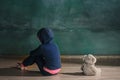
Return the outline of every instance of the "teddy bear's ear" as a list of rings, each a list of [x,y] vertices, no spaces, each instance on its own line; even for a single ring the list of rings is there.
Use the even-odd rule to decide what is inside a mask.
[[[91,54],[88,55],[92,58],[92,62],[95,63],[96,63],[96,58]]]
[[[88,56],[86,55],[84,55],[82,59],[83,59],[84,62],[86,60],[84,59]]]

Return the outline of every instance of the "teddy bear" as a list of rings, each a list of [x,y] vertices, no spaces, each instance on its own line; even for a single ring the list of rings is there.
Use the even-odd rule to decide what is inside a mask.
[[[98,74],[99,73],[101,73],[101,69],[100,71],[97,67],[96,69],[95,62],[96,64],[96,58],[91,54],[87,54],[89,55],[84,55],[83,60],[83,65],[82,63],[81,70],[82,70],[84,75],[90,76],[94,76]]]

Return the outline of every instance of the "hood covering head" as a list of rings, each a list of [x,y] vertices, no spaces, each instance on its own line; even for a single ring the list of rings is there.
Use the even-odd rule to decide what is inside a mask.
[[[54,36],[52,30],[48,28],[43,28],[38,31],[37,35],[42,44],[44,44],[48,43],[52,41]]]

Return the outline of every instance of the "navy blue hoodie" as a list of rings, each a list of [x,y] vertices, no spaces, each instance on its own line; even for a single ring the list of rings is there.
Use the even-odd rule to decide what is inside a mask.
[[[48,67],[47,68],[52,70],[56,69],[61,68],[61,64],[60,53],[58,46],[54,43],[53,38],[54,36],[52,31],[50,30],[52,29],[46,28],[42,28],[42,30],[41,28],[39,32],[38,30],[37,36],[39,39],[41,43],[41,44],[38,48],[31,52],[31,55],[34,55],[32,56],[37,55],[42,56],[45,62],[44,67]]]

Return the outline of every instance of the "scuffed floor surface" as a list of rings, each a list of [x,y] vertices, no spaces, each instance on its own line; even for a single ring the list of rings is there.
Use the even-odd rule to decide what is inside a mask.
[[[99,65],[100,66],[97,65],[98,68],[101,68],[102,72],[101,75],[93,76],[85,76],[81,74],[80,66],[81,66],[80,64],[66,63],[62,63],[62,68],[61,72],[57,75],[53,76],[42,76],[39,71],[36,65],[34,63],[34,65],[29,67],[28,70],[29,71],[20,71],[20,70],[15,68],[16,63],[20,61],[21,60],[16,59],[12,59],[0,58],[0,80],[120,80],[120,66],[101,66]],[[112,65],[112,63],[110,64]]]

